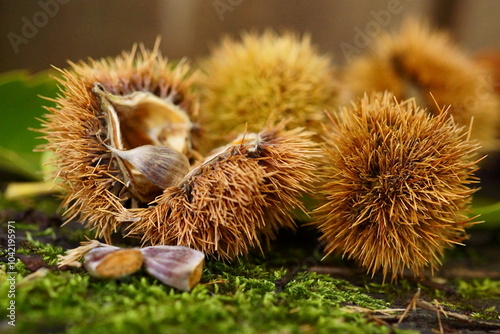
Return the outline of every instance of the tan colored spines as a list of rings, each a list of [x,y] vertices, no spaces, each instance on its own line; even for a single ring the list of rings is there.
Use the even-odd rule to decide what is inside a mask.
[[[316,211],[318,229],[323,233],[322,239],[326,244],[325,253],[339,253],[355,260],[371,274],[379,271],[395,280],[407,267],[417,275],[427,266],[434,270],[439,265],[445,249],[459,243],[467,237],[464,229],[472,223],[467,214],[473,193],[478,190],[472,186],[478,181],[473,175],[477,161],[475,155],[478,145],[468,140],[466,132],[452,121],[444,111],[434,117],[417,107],[414,100],[398,102],[388,93],[367,96],[345,108],[326,126],[325,139],[326,154],[321,173],[325,181],[322,191],[327,201]]]
[[[207,131],[222,143],[227,141],[227,135],[233,136],[247,130],[251,132],[259,132],[267,123],[271,125],[285,118],[289,119],[289,128],[302,127],[312,130],[318,130],[324,117],[324,110],[337,106],[339,85],[335,77],[335,70],[328,56],[319,55],[311,44],[310,36],[299,37],[291,33],[278,34],[267,30],[264,34],[249,33],[241,35],[241,40],[225,38],[200,65],[201,74],[198,83],[202,97],[201,102]]]
[[[279,228],[294,228],[294,222],[289,210],[303,206],[297,197],[305,191],[312,180],[315,166],[312,159],[318,155],[317,145],[309,140],[309,134],[299,129],[284,131],[281,127],[263,131],[255,142],[246,143],[230,146],[216,156],[210,159],[191,172],[181,186],[168,189],[156,202],[156,206],[141,212],[141,219],[130,226],[130,235],[141,236],[144,244],[168,244],[192,247],[214,257],[229,260],[248,253],[251,248],[261,248],[261,243],[271,240]]]
[[[472,121],[471,137],[479,139],[483,150],[497,149],[498,144],[496,137],[496,129],[500,119],[499,111],[500,105],[499,98],[495,94],[491,75],[471,59],[453,43],[446,33],[431,30],[428,26],[413,20],[407,20],[396,34],[383,33],[377,38],[373,51],[369,54],[353,60],[344,71],[343,77],[347,87],[352,91],[353,97],[362,97],[364,93],[387,90],[395,94],[397,98],[402,100],[415,97],[419,106],[426,108],[435,115],[440,112],[439,106],[450,106],[449,113],[459,125],[468,127]]]
[[[68,220],[77,216],[89,228],[96,229],[98,237],[104,237],[108,243],[111,234],[120,228],[121,222],[134,219],[127,209],[131,207],[131,199],[124,187],[118,167],[113,165],[111,154],[102,141],[107,136],[107,127],[99,99],[91,90],[97,81],[110,92],[118,95],[147,90],[160,97],[171,100],[183,108],[189,116],[196,120],[198,111],[196,101],[190,93],[191,78],[188,64],[182,61],[174,66],[161,56],[157,47],[149,52],[142,47],[139,53],[136,46],[130,53],[124,52],[121,56],[99,60],[90,59],[86,62],[72,63],[70,70],[60,70],[62,77],[58,79],[61,86],[60,95],[55,99],[56,107],[47,109],[48,113],[43,122],[41,131],[48,142],[43,149],[55,152],[54,163],[57,167],[57,175],[66,191],[62,206],[68,208],[65,214]]]

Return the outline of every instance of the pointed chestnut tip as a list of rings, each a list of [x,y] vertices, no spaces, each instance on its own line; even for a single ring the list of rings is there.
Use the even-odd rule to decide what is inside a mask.
[[[117,278],[126,276],[137,271],[142,267],[143,261],[143,253],[138,249],[119,249],[116,247],[101,247],[91,250],[85,257],[85,267],[91,275],[100,278]]]
[[[128,150],[119,150],[107,145],[105,145],[109,150],[120,158],[126,160],[135,167],[135,169],[147,178],[151,182],[162,189],[178,185],[189,171],[190,167],[189,161],[185,155],[167,146],[162,146],[144,145]]]

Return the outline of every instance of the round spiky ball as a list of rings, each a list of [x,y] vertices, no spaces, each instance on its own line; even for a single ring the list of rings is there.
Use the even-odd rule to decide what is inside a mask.
[[[432,31],[429,27],[414,20],[405,21],[400,31],[392,35],[388,33],[382,34],[377,39],[372,53],[354,60],[347,67],[344,74],[345,82],[357,97],[362,97],[365,92],[380,91],[392,91],[399,100],[415,97],[420,107],[426,107],[432,114],[439,114],[440,110],[437,106],[451,106],[449,112],[457,123],[468,127],[473,117],[471,136],[479,140],[484,150],[496,149],[496,127],[499,121],[499,99],[494,93],[492,78],[487,71],[468,57],[454,44],[446,33]]]
[[[301,126],[310,129],[318,129],[324,117],[324,110],[336,105],[339,87],[334,76],[335,71],[329,58],[318,54],[313,47],[309,35],[300,38],[291,33],[278,34],[267,30],[264,34],[249,33],[243,34],[240,40],[225,38],[200,65],[201,72],[199,85],[202,95],[201,104],[206,122],[207,132],[220,137],[229,133],[240,133],[248,127],[248,131],[260,131],[265,124],[286,118],[290,119],[289,127]]]
[[[103,143],[108,133],[105,112],[98,97],[92,91],[94,84],[99,83],[108,91],[118,96],[125,95],[138,91],[148,91],[163,99],[172,101],[186,112],[194,120],[197,116],[197,104],[190,92],[190,86],[192,79],[189,74],[189,66],[183,60],[175,67],[161,55],[157,47],[151,51],[142,48],[139,52],[135,46],[131,52],[124,52],[120,57],[97,60],[90,59],[86,62],[70,63],[71,70],[60,70],[62,77],[58,79],[61,89],[60,95],[55,101],[56,107],[47,109],[49,113],[42,125],[45,138],[48,142],[44,149],[55,152],[55,162],[57,175],[66,191],[62,205],[68,208],[65,214],[69,219],[78,216],[89,228],[96,229],[98,237],[103,237],[109,242],[110,234],[115,231],[121,223],[128,220],[127,208],[132,206],[131,196],[123,182],[118,168],[110,152]],[[133,141],[142,134],[130,134],[130,129],[121,129]],[[133,119],[132,123],[141,124],[142,119]]]
[[[264,130],[251,140],[245,140],[227,146],[190,172],[181,185],[166,190],[156,201],[154,207],[140,213],[141,219],[130,226],[130,235],[140,236],[145,244],[177,244],[192,247],[213,256],[228,260],[247,253],[252,248],[261,248],[261,241],[267,242],[274,238],[276,231],[282,227],[291,228],[295,226],[290,210],[295,208],[302,209],[302,204],[298,198],[301,193],[308,191],[308,186],[313,180],[314,158],[318,153],[318,148],[309,139],[310,135],[299,128],[286,131],[282,123],[277,126]]]
[[[475,155],[478,145],[468,139],[468,133],[454,123],[444,110],[438,116],[433,116],[416,106],[414,99],[399,102],[389,93],[377,93],[363,98],[344,109],[326,127],[325,138],[326,156],[321,173],[325,180],[322,191],[327,201],[317,209],[317,225],[323,234],[321,238],[326,244],[326,253],[340,253],[355,260],[372,274],[380,269],[385,277],[389,274],[393,279],[402,274],[406,267],[418,274],[426,265],[433,269],[439,265],[444,249],[460,242],[466,238],[465,228],[472,223],[466,215],[473,193],[477,190],[471,185],[479,181],[472,174],[477,168]]]
[[[306,191],[314,169],[313,157],[318,153],[317,145],[309,139],[311,134],[299,128],[285,131],[285,122],[279,123],[258,134],[248,132],[230,144],[215,150],[206,158],[197,152],[197,130],[193,125],[198,116],[196,98],[190,92],[192,80],[188,65],[182,61],[174,66],[161,56],[156,47],[152,52],[142,48],[139,53],[135,50],[118,57],[71,64],[72,70],[61,70],[61,95],[55,100],[57,106],[49,109],[41,131],[48,141],[44,149],[55,152],[55,164],[58,177],[66,191],[63,203],[68,209],[65,214],[70,218],[77,217],[109,243],[112,232],[126,232],[142,239],[144,245],[157,244],[190,246],[220,258],[231,259],[247,252],[273,237],[278,228],[295,226],[288,209],[302,207],[298,195]]]

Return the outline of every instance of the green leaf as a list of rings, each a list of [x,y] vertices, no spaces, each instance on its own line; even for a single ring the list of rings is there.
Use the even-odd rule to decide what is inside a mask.
[[[38,138],[40,134],[29,129],[41,128],[39,119],[45,112],[42,106],[54,106],[52,102],[45,100],[40,96],[55,98],[57,93],[57,84],[48,71],[34,75],[30,75],[25,71],[14,71],[0,74],[0,113],[1,117],[0,126],[0,181],[27,180],[42,180],[42,153],[32,151],[44,141]]]
[[[479,197],[475,197],[473,204],[473,210],[472,215],[481,215],[478,219],[485,222],[483,224],[479,224],[478,227],[484,229],[497,229],[500,225],[500,202],[492,202],[491,199]]]

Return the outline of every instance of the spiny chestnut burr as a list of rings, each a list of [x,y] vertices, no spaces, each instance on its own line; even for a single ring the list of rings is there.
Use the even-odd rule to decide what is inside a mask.
[[[228,145],[217,150],[189,173],[179,186],[167,189],[159,196],[151,207],[138,213],[139,220],[130,224],[129,235],[141,237],[144,243],[153,245],[176,244],[195,248],[209,255],[228,260],[245,254],[252,248],[261,248],[261,240],[268,241],[274,238],[276,231],[280,228],[294,228],[294,222],[289,209],[303,209],[298,197],[309,189],[309,185],[314,178],[312,174],[316,166],[313,158],[319,153],[316,147],[309,139],[310,135],[299,128],[292,130],[284,130],[285,124],[280,124],[276,127],[265,130],[257,134],[247,133]]]
[[[390,90],[400,100],[415,98],[419,106],[426,108],[431,114],[439,115],[441,106],[451,106],[448,112],[458,124],[467,127],[472,123],[471,137],[479,140],[483,151],[496,150],[498,146],[497,131],[500,115],[500,102],[494,91],[492,76],[489,72],[469,57],[452,42],[450,37],[444,32],[433,31],[430,27],[415,20],[406,20],[398,34],[382,33],[375,41],[374,48],[370,54],[356,58],[345,69],[343,76],[345,84],[352,92],[353,97],[362,97],[365,92]]]
[[[322,233],[326,254],[339,253],[355,260],[371,274],[381,270],[385,280],[388,274],[395,280],[407,267],[417,275],[428,265],[433,271],[440,263],[445,249],[466,239],[465,228],[472,224],[473,219],[467,216],[472,194],[478,189],[473,186],[479,181],[473,174],[476,170],[478,144],[468,139],[469,133],[455,123],[444,110],[434,117],[417,106],[414,99],[398,102],[392,94],[386,92],[367,95],[350,106],[340,110],[325,127],[324,135],[326,154],[321,170],[321,175],[325,181],[322,191],[326,202],[316,210],[316,225]]]
[[[250,132],[258,132],[266,125],[286,118],[290,119],[289,128],[298,126],[313,130],[319,129],[324,116],[324,110],[337,104],[339,86],[335,77],[336,71],[328,57],[317,53],[311,43],[311,38],[307,36],[300,37],[288,32],[281,34],[266,30],[263,34],[251,33],[242,34],[241,39],[225,38],[200,65],[201,73],[197,82],[202,96],[201,105],[208,133],[221,138],[228,134],[238,134],[246,130]]]
[[[72,70],[61,70],[61,94],[55,101],[57,106],[49,109],[42,130],[48,142],[44,148],[54,152],[57,175],[66,191],[63,203],[68,209],[66,214],[70,219],[76,216],[109,244],[112,232],[119,232],[142,240],[143,245],[175,245],[192,247],[214,257],[232,259],[248,252],[273,238],[277,229],[283,227],[294,228],[294,222],[289,210],[302,207],[299,195],[306,191],[314,178],[313,172],[319,149],[311,139],[312,134],[299,127],[288,130],[285,122],[280,122],[255,132],[248,131],[227,145],[211,149],[206,157],[199,153],[200,142],[210,146],[200,123],[196,97],[191,92],[193,78],[186,62],[182,61],[174,66],[161,56],[157,47],[152,51],[134,50],[119,57],[71,64]]]
[[[187,61],[181,61],[174,66],[161,55],[157,44],[152,51],[134,46],[133,50],[118,57],[70,63],[71,69],[60,70],[62,76],[57,79],[60,84],[61,94],[54,100],[56,107],[47,108],[48,112],[42,125],[42,130],[48,142],[44,148],[55,153],[54,163],[57,176],[65,190],[63,205],[68,208],[65,214],[69,220],[77,216],[88,227],[97,231],[97,237],[103,237],[109,244],[111,233],[120,230],[122,225],[135,219],[129,209],[143,208],[163,191],[162,187],[178,181],[187,175],[186,160],[191,159],[196,149],[196,136],[192,133],[198,114],[197,101],[190,92],[192,79]],[[157,165],[157,173],[151,169],[153,163]],[[151,161],[151,155],[157,156]]]

